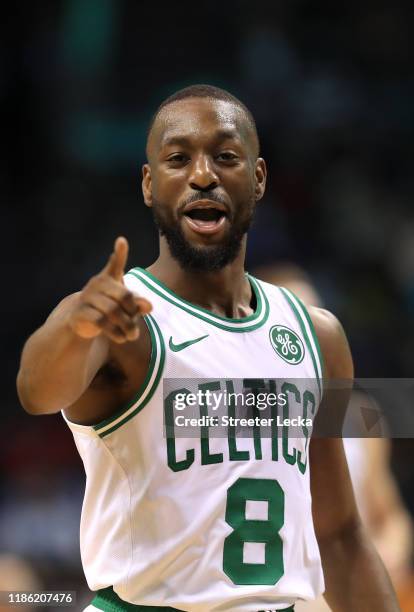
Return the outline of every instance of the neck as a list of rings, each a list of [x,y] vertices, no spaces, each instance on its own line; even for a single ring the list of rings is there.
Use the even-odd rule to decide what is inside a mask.
[[[246,247],[246,237],[244,237],[239,253],[234,261],[221,270],[210,272],[201,272],[182,268],[178,262],[172,257],[165,238],[160,237],[160,253],[158,259],[147,269],[151,273],[177,295],[190,302],[212,311],[215,314],[231,318],[242,318],[250,315],[253,311],[251,306],[252,296],[251,288],[245,276],[244,264]]]

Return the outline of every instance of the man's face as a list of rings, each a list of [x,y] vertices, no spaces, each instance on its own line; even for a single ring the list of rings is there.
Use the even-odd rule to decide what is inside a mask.
[[[201,98],[189,98],[169,104],[163,109],[156,120],[148,144],[149,163],[143,167],[143,190],[145,203],[153,208],[154,218],[162,236],[167,240],[172,256],[176,258],[182,267],[206,271],[220,269],[235,259],[240,250],[243,238],[250,225],[256,202],[263,196],[266,173],[264,161],[257,158],[253,131],[242,109],[228,102]]]

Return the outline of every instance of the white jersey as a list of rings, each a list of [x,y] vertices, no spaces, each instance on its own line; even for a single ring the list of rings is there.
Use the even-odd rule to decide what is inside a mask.
[[[276,421],[295,415],[314,416],[322,394],[322,370],[318,343],[309,316],[297,298],[287,290],[248,277],[256,298],[255,313],[242,319],[226,319],[180,298],[146,271],[136,267],[125,276],[126,287],[149,300],[154,308],[146,320],[153,345],[148,374],[140,391],[122,411],[93,427],[69,423],[86,470],[87,480],[81,520],[81,555],[88,586],[95,591],[109,586],[126,602],[150,606],[168,606],[190,612],[252,612],[285,609],[299,599],[313,599],[324,590],[321,562],[312,521],[309,469],[307,453],[311,427],[303,421],[297,437],[289,437],[285,420],[283,427]],[[253,393],[271,389],[281,402],[272,408],[273,422],[264,434],[261,424],[243,428],[239,423],[224,420],[226,435],[215,433],[214,423],[201,419],[215,414],[206,400],[193,406],[200,420],[187,426],[184,438],[175,415],[185,416],[186,410],[176,410],[179,395],[206,388],[214,392],[233,392],[242,385]]]

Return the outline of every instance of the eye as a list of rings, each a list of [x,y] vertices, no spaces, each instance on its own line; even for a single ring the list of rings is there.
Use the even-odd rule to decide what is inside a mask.
[[[220,161],[230,162],[234,161],[238,159],[238,156],[231,152],[226,151],[219,154],[217,157]]]
[[[172,164],[175,165],[179,165],[185,163],[188,159],[189,158],[185,155],[180,153],[175,153],[168,157],[167,161]]]

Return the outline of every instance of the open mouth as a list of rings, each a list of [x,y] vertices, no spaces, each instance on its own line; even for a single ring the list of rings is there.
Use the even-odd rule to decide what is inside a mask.
[[[212,234],[220,230],[226,221],[227,217],[225,208],[222,204],[208,203],[205,204],[196,202],[186,207],[184,211],[184,217],[191,228],[198,233]]]

